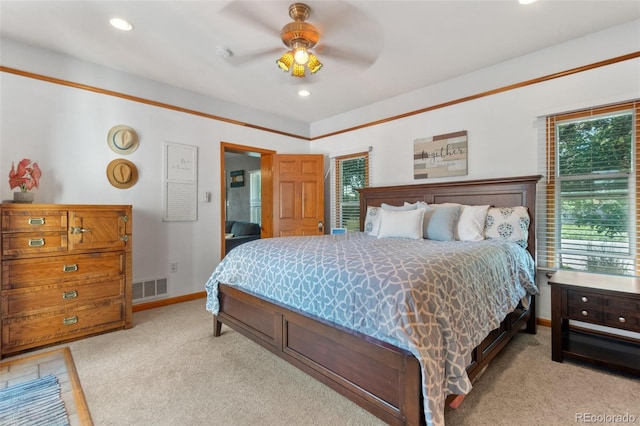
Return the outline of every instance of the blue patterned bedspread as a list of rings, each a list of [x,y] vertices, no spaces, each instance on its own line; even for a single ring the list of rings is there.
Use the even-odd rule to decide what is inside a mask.
[[[472,388],[466,373],[472,351],[518,304],[527,293],[536,294],[533,259],[526,250],[514,243],[491,240],[476,242],[446,242],[392,238],[379,239],[364,233],[357,232],[341,235],[260,239],[237,247],[219,263],[206,284],[208,310],[215,314],[219,313],[218,282],[237,286],[408,350],[419,360],[422,368],[425,417],[428,425],[444,425],[444,405],[447,394],[465,394]]]

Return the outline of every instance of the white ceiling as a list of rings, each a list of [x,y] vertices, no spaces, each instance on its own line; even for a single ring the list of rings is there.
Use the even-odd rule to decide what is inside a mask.
[[[288,8],[292,1],[16,1],[0,0],[0,36],[48,49],[94,63],[210,96],[309,123],[449,79],[594,32],[640,18],[640,0],[563,1],[542,0],[524,7],[517,0],[433,1],[343,1],[306,0],[312,11],[308,21],[320,29],[322,36],[314,52],[325,65],[317,74],[300,79],[278,70],[275,61],[285,49],[280,39],[280,28],[290,21]],[[115,30],[107,22],[114,15],[133,22],[134,30],[125,34]],[[226,46],[234,52],[231,58],[216,56],[216,46]],[[296,93],[301,88],[310,89],[312,96],[301,100]]]

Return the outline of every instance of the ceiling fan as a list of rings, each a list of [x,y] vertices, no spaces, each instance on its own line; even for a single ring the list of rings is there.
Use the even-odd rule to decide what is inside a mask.
[[[231,58],[231,62],[237,65],[272,55],[279,69],[299,78],[305,77],[306,71],[314,74],[324,67],[318,56],[337,61],[349,63],[358,67],[369,67],[376,59],[382,47],[380,26],[366,17],[355,7],[343,1],[319,3],[319,16],[327,23],[316,26],[307,21],[312,13],[311,7],[303,3],[292,3],[288,10],[291,21],[283,26],[279,32],[280,39],[287,49],[283,54],[281,48],[270,48]],[[257,3],[253,3],[249,6],[241,1],[231,1],[224,11],[233,15],[237,19],[242,19],[254,28],[276,35],[279,31],[264,19],[267,14],[262,14]],[[340,43],[327,44],[324,39],[332,39],[340,39]],[[314,16],[318,13],[314,8]],[[311,49],[318,53],[317,57]],[[319,42],[322,34],[323,41]]]
[[[313,53],[308,50],[315,46],[320,38],[320,34],[316,27],[306,21],[310,15],[310,8],[306,4],[300,3],[294,3],[289,8],[289,16],[294,20],[282,27],[281,34],[282,43],[290,49],[281,56],[276,62],[280,68],[287,73],[290,69],[294,77],[305,77],[305,65],[313,75],[324,66]]]

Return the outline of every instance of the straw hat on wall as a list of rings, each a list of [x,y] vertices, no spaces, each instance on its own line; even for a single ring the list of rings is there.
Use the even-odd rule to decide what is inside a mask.
[[[115,159],[108,164],[106,172],[109,181],[115,188],[125,189],[129,188],[136,184],[138,177],[138,173],[137,168],[134,163],[124,159]]]
[[[108,146],[115,152],[122,155],[126,155],[132,153],[138,148],[139,142],[137,132],[132,128],[125,125],[118,125],[111,128],[108,133],[107,140]]]

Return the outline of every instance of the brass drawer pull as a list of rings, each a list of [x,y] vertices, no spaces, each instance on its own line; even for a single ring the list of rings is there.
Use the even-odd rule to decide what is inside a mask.
[[[40,239],[29,239],[28,245],[31,247],[35,247],[44,246],[45,244],[45,240],[42,238],[38,238]]]
[[[84,233],[91,232],[91,229],[79,227],[71,227],[70,233],[73,234],[79,234]]]
[[[31,225],[44,225],[45,223],[45,219],[43,218],[29,218],[28,220],[28,224]]]
[[[65,317],[63,320],[63,324],[66,325],[72,325],[77,323],[78,321],[78,317],[76,316],[72,316],[74,317]]]
[[[620,323],[624,323],[622,324],[626,323],[626,321],[625,317],[621,316],[618,319]]]
[[[78,270],[78,268],[77,264],[72,264],[70,265],[63,265],[63,272],[74,272]]]
[[[584,296],[581,298],[581,301],[586,303],[587,301],[588,303],[588,298]]]
[[[584,316],[588,316],[588,311],[584,310],[580,312],[582,313],[581,314]]]
[[[67,291],[63,292],[62,297],[64,299],[72,299],[78,297],[78,293],[77,290],[73,290],[71,291]]]

